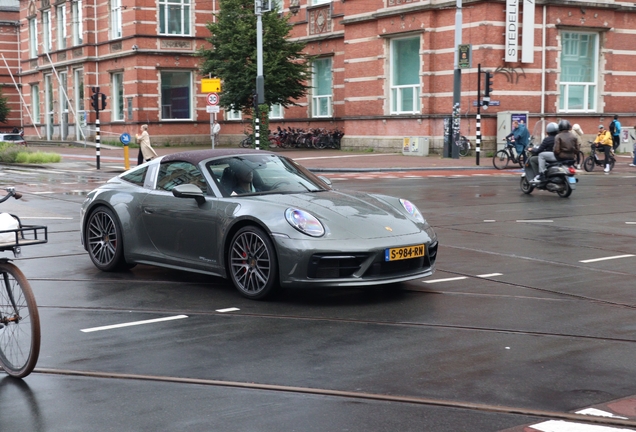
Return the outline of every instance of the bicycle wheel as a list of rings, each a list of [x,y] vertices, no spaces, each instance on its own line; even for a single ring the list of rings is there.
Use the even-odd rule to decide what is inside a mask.
[[[504,150],[499,150],[493,157],[493,164],[495,168],[500,170],[505,169],[508,165],[510,158],[509,154]]]
[[[35,299],[28,281],[22,272],[13,264],[9,262],[0,262],[0,323],[2,327],[0,331],[0,365],[11,376],[21,378],[31,373],[37,362],[39,354],[41,337],[39,315]]]
[[[240,147],[247,148],[253,147],[252,146],[252,137],[250,136],[245,137],[240,143]]]
[[[583,167],[586,172],[591,172],[594,170],[595,164],[594,156],[590,155],[591,156],[586,157],[583,164]]]
[[[467,138],[463,136],[462,136],[458,144],[459,148],[459,156],[464,157],[468,155],[470,150],[470,144]]]

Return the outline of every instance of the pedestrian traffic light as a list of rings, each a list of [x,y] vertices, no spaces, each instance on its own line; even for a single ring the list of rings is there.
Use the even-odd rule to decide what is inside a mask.
[[[493,74],[490,72],[485,72],[485,89],[484,93],[483,104],[484,106],[488,106],[490,102],[490,95],[493,90],[492,87],[493,83],[492,78],[493,80]]]

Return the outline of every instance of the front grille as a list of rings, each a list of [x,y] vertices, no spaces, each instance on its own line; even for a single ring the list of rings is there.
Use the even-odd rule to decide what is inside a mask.
[[[409,273],[420,269],[424,266],[425,256],[420,258],[399,260],[397,261],[382,261],[373,263],[373,264],[365,274],[365,277],[395,275],[403,273]]]
[[[351,277],[355,272],[359,270],[362,264],[367,258],[368,254],[352,254],[340,255],[316,254],[311,257],[308,268],[308,277],[318,279],[344,278]]]

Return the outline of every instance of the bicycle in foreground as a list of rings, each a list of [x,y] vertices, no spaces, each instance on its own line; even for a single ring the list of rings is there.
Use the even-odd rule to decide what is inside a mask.
[[[510,138],[506,138],[506,145],[504,149],[497,151],[493,158],[493,166],[497,169],[501,170],[507,168],[510,162],[511,162],[521,168],[524,166],[526,158],[525,152],[519,155],[516,155],[515,147],[514,143]]]
[[[29,282],[21,270],[6,257],[0,257],[0,366],[11,376],[18,378],[23,378],[32,372],[37,362],[39,356],[41,336],[39,315],[36,302]],[[23,225],[16,215],[2,214],[2,220],[13,219],[16,223],[9,229],[0,228],[0,251],[13,251],[15,259],[21,257],[21,246],[45,243],[48,241],[47,226]],[[17,193],[13,187],[7,187],[5,196],[0,199],[0,204],[12,197],[16,199],[21,198],[21,194]]]

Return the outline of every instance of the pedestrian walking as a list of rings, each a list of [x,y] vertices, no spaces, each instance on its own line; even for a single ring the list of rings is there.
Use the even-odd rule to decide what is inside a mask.
[[[636,137],[633,135],[635,134],[630,133],[630,137],[632,138],[633,144],[632,155],[633,159],[632,163],[629,164],[630,167],[636,167]],[[636,131],[636,126],[634,126],[634,130]]]
[[[138,157],[138,165],[149,161],[158,156],[154,149],[152,147],[150,143],[150,139],[148,131],[148,124],[144,124],[140,126],[141,134],[136,135],[137,140],[140,146]]]
[[[614,120],[610,123],[609,127],[609,131],[611,135],[613,144],[613,149],[615,150],[619,147],[620,143],[621,125],[619,121],[618,120],[618,115],[614,115]]]

